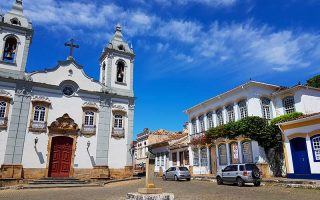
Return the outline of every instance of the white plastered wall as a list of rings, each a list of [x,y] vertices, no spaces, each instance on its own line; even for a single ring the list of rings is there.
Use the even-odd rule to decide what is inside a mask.
[[[99,105],[98,97],[78,94],[73,97],[67,97],[62,95],[60,91],[50,89],[42,88],[33,88],[33,96],[43,96],[48,97],[51,102],[48,113],[48,120],[47,122],[48,126],[58,118],[62,116],[66,113],[78,124],[79,128],[83,127],[82,126],[83,113],[82,106],[86,101],[93,102]],[[28,128],[25,140],[23,158],[22,163],[25,168],[45,168],[48,161],[48,133],[35,134],[28,131]],[[92,168],[93,166],[90,157],[91,155],[95,159],[96,151],[96,136],[89,137],[79,136],[75,142],[77,142],[75,155],[74,164],[75,169],[80,168]],[[32,105],[31,103],[29,112],[28,127],[32,117]],[[38,137],[37,150],[35,150],[34,145],[34,139]],[[96,116],[96,124],[98,130],[98,124],[99,114],[97,111]],[[40,163],[41,160],[39,156],[41,152],[45,163]],[[87,142],[90,141],[90,149],[89,147],[90,156],[87,150]]]
[[[125,108],[127,113],[125,117],[124,123],[125,127],[125,136],[124,138],[116,139],[112,137],[111,136],[112,129],[113,125],[113,112],[111,112],[110,119],[110,130],[109,143],[108,162],[109,168],[117,169],[124,168],[126,165],[127,151],[128,151],[127,147],[128,127],[129,129],[128,122],[128,102],[118,99],[112,99],[113,103],[113,106],[121,106]]]

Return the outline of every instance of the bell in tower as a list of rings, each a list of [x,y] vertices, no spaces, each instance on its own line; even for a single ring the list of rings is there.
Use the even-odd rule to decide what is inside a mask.
[[[10,37],[6,39],[6,41],[3,56],[4,54],[3,59],[3,61],[8,62],[13,62],[15,58],[16,50],[17,46],[17,42],[16,38],[12,37]]]

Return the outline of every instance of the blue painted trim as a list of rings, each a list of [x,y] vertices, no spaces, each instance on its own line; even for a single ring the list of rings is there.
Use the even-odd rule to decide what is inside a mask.
[[[310,138],[312,149],[313,156],[314,162],[320,162],[320,160],[316,160],[316,157],[314,148],[313,139],[316,137],[320,137],[320,133],[319,135],[314,135],[314,136]]]
[[[295,174],[289,173],[291,174],[287,174],[287,177],[293,179],[307,179],[320,180],[320,174],[308,174],[310,175],[306,174]]]

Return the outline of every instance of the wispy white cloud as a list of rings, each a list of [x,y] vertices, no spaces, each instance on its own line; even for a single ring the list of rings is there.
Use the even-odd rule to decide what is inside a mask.
[[[251,72],[264,73],[268,71],[282,72],[300,68],[311,67],[320,61],[320,37],[319,33],[291,30],[276,30],[267,25],[257,25],[250,21],[235,23],[227,23],[213,22],[209,25],[205,25],[199,21],[178,19],[177,18],[165,19],[141,8],[125,8],[113,3],[104,2],[99,4],[94,1],[83,0],[79,1],[33,0],[24,0],[25,14],[35,23],[57,33],[61,32],[71,34],[88,35],[97,42],[104,43],[113,32],[114,25],[119,22],[123,25],[125,34],[136,40],[137,46],[145,50],[156,51],[176,60],[183,61],[184,65],[176,68],[169,66],[176,70],[190,70],[201,67],[200,69],[214,69],[223,67],[227,70],[241,70]],[[178,0],[177,4],[200,3],[214,5],[234,5],[238,0]],[[0,6],[7,10],[12,3],[12,0],[1,0]],[[146,42],[150,38],[156,43],[150,45],[150,41]],[[164,0],[153,0],[159,2]]]

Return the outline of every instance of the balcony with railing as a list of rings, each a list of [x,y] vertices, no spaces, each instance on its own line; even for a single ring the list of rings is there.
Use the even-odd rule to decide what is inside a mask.
[[[32,132],[47,132],[47,122],[43,121],[31,121],[30,124],[29,131]]]
[[[87,136],[94,135],[96,134],[96,126],[94,125],[87,125],[83,124],[82,126],[81,133],[84,135],[89,135]]]
[[[114,128],[113,127],[111,136],[114,138],[121,139],[119,138],[124,138],[125,136],[125,129],[123,128]]]
[[[7,128],[8,118],[6,117],[2,117],[4,118],[0,118],[0,129],[6,129]]]

